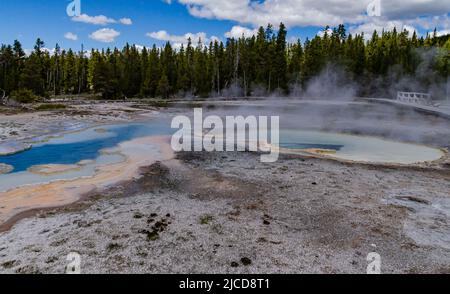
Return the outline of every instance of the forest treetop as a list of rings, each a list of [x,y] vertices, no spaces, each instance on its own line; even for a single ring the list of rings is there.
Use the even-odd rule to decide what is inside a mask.
[[[220,41],[204,44],[199,40],[188,40],[187,44],[176,51],[169,42],[160,48],[156,46],[141,49],[134,45],[127,44],[123,49],[111,48],[86,52],[61,49],[57,43],[52,54],[45,50],[43,41],[38,38],[31,54],[26,55],[19,40],[10,45],[2,45],[0,49],[0,88],[16,100],[24,100],[23,93],[47,98],[53,95],[94,93],[105,99],[119,99],[124,97],[219,96],[239,96],[268,95],[275,92],[281,95],[302,95],[314,79],[332,71],[340,73],[334,81],[336,87],[350,82],[357,87],[356,95],[369,96],[375,94],[389,96],[393,85],[399,90],[431,91],[436,97],[445,96],[445,84],[450,72],[450,36],[437,37],[436,32],[419,37],[415,31],[412,35],[407,31],[393,31],[374,32],[368,40],[361,34],[347,34],[345,26],[341,25],[329,31],[327,26],[323,35],[293,43],[287,43],[287,31],[282,22],[276,32],[272,25],[260,28],[255,36],[227,39],[225,43]]]

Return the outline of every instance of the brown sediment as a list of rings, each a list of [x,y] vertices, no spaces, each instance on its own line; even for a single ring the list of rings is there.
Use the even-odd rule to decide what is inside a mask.
[[[37,165],[33,166],[28,169],[29,172],[35,174],[47,176],[48,175],[53,175],[63,173],[80,170],[82,168],[87,165],[95,163],[95,161],[91,160],[83,160],[75,164],[53,164]]]
[[[21,187],[5,192],[0,193],[0,231],[7,229],[13,224],[24,217],[34,214],[41,209],[61,207],[75,202],[81,199],[82,196],[96,189],[101,189],[133,178],[139,175],[139,169],[144,166],[148,166],[157,161],[163,161],[168,160],[174,157],[173,151],[170,147],[168,137],[146,137],[136,139],[119,144],[117,150],[126,158],[123,162],[102,166],[97,169],[95,175],[88,177],[80,178],[72,180],[62,180],[44,184],[33,185]],[[149,148],[157,148],[155,152]]]
[[[79,170],[83,167],[81,165],[73,164],[68,165],[58,164],[49,164],[47,165],[39,165],[30,167],[28,170],[31,173],[41,175],[50,175],[64,173],[66,172]]]
[[[326,154],[324,155],[336,154],[336,152],[335,150],[327,149],[311,148],[309,149],[303,149],[301,150],[308,153],[319,154]]]
[[[128,179],[101,190],[95,189],[80,195],[78,200],[72,203],[60,206],[33,209],[21,212],[8,219],[8,220],[0,225],[0,233],[7,232],[20,220],[36,216],[47,216],[50,214],[56,214],[62,212],[80,211],[88,208],[99,199],[105,199],[117,197],[130,197],[140,193],[145,193],[152,190],[154,188],[158,188],[168,186],[167,179],[168,169],[159,160],[149,166],[140,167],[138,171],[139,175],[138,179]],[[170,166],[178,166],[178,159],[169,160],[164,163]]]

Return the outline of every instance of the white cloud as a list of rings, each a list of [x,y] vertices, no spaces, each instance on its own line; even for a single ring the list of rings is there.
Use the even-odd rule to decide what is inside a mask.
[[[366,39],[371,39],[372,35],[375,30],[380,34],[384,30],[390,31],[395,28],[399,31],[407,30],[411,36],[415,30],[417,33],[417,29],[407,21],[391,21],[381,18],[359,25],[350,27],[350,32],[354,34],[358,33],[359,34],[364,33]]]
[[[125,25],[132,25],[133,23],[131,19],[129,18],[122,18],[118,21],[122,24]]]
[[[92,16],[90,16],[86,14],[80,14],[82,15],[72,17],[72,20],[76,22],[80,22],[89,24],[98,25],[105,25],[118,23],[125,25],[132,25],[133,23],[131,19],[131,18],[126,17],[122,18],[117,21],[116,19],[110,18],[104,15]]]
[[[230,38],[241,38],[242,36],[247,37],[252,37],[252,36],[257,34],[257,29],[250,29],[245,27],[239,26],[233,26],[231,30],[230,31],[225,33],[225,37]]]
[[[254,1],[230,0],[226,1],[218,0],[177,0],[182,4],[186,5],[190,14],[197,17],[213,19],[232,20],[244,24],[249,24],[256,27],[270,23],[276,25],[282,21],[289,26],[306,26],[311,25],[324,26],[325,24],[336,25],[348,21],[355,21],[360,20],[370,0],[357,1],[351,0],[276,0]]]
[[[136,44],[134,45],[139,52],[142,52],[145,46],[138,44]]]
[[[324,37],[325,33],[326,32],[329,37],[333,32],[334,31],[330,28],[326,29],[328,30],[320,30],[317,34],[317,36],[322,37]]]
[[[48,53],[51,57],[52,56],[55,54],[56,50],[56,48],[48,48],[44,47],[40,49],[42,50],[40,51]],[[25,54],[28,56],[29,56],[36,50],[34,49],[24,49]],[[65,49],[60,48],[61,51]]]
[[[212,36],[208,39],[212,42],[217,42],[215,41],[219,42],[222,40],[218,37],[213,35],[214,36]]]
[[[183,35],[172,35],[168,33],[168,32],[164,30],[159,30],[161,31],[147,33],[146,35],[151,38],[158,40],[164,41],[168,41],[176,43],[185,43],[190,38],[193,43],[197,43],[200,39],[203,42],[207,42],[208,40],[206,33],[202,32],[196,33],[187,33]]]
[[[439,27],[446,28],[450,28],[450,18],[446,15],[441,15],[437,16],[424,18],[420,18],[420,17],[413,20],[414,23],[427,30],[434,30],[434,28]]]
[[[203,45],[207,45],[211,42],[219,41],[220,43],[220,38],[216,36],[212,36],[208,37],[206,33],[202,32],[194,33],[188,33],[181,35],[173,35],[164,30],[159,30],[161,31],[151,32],[147,33],[146,36],[156,40],[167,41],[171,43],[173,48],[177,50],[181,48],[182,45],[186,46],[190,37],[193,46],[197,46],[200,40]]]
[[[433,30],[435,26],[440,30],[450,29],[450,23],[448,15],[450,4],[450,0],[381,0],[381,17],[367,17],[367,6],[374,0],[262,0],[258,1],[244,0],[176,0],[186,6],[190,14],[196,17],[209,19],[230,20],[256,28],[261,25],[265,26],[269,23],[276,25],[281,22],[289,27],[300,26],[335,26],[343,23],[358,27],[379,27],[384,24],[389,27],[395,23],[400,23],[408,29],[419,27],[428,30]],[[174,1],[164,0],[169,4]]]
[[[46,52],[51,56],[53,56],[56,52],[56,48],[50,48],[44,47],[40,49],[44,52]],[[29,49],[25,48],[24,51],[27,56],[31,55],[35,50],[36,49]],[[91,51],[89,50],[84,50],[84,56],[89,58],[91,55]],[[59,48],[60,52],[65,51],[67,52],[69,50],[64,48]],[[79,52],[81,51],[77,51],[77,53]]]
[[[90,24],[99,25],[105,25],[110,24],[118,22],[117,21],[111,18],[109,18],[103,15],[94,16],[90,16],[86,14],[81,14],[81,15],[73,17],[72,20],[77,22],[81,22]]]
[[[71,32],[66,32],[68,33],[65,33],[64,37],[69,40],[75,41],[78,40],[78,36],[75,34]]]
[[[448,29],[439,31],[436,32],[437,36],[442,36],[450,34],[450,29]]]
[[[114,42],[117,37],[120,36],[120,32],[117,31],[113,29],[108,28],[105,28],[98,30],[89,35],[89,39],[90,38],[94,40],[107,43]]]
[[[43,47],[41,50],[44,52],[50,53],[48,54],[52,56],[53,54],[54,56],[54,54],[56,50],[55,48],[49,48]]]

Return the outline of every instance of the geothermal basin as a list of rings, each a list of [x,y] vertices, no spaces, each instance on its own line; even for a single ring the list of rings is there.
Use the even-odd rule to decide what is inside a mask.
[[[364,272],[366,268],[366,254],[375,250],[383,257],[383,273],[412,273],[423,267],[425,272],[448,272],[450,224],[448,219],[449,164],[447,150],[450,145],[449,120],[396,107],[358,102],[265,101],[172,103],[158,110],[136,102],[137,113],[125,121],[110,120],[90,123],[82,129],[47,133],[44,122],[41,133],[22,133],[29,138],[7,146],[8,156],[0,156],[0,239],[5,248],[0,248],[0,266],[17,260],[15,267],[1,270],[8,272],[21,272],[36,268],[43,272],[63,272],[67,252],[82,252],[85,272],[160,272],[162,268],[172,272],[202,272],[210,270],[211,266],[220,266],[220,271],[228,272],[232,261],[248,256],[259,272]],[[176,130],[170,128],[172,117],[177,115],[192,116],[194,107],[203,107],[203,116],[217,115],[224,121],[225,116],[280,116],[280,150],[283,154],[273,163],[261,162],[259,153],[245,152],[181,152],[175,155],[170,145],[171,136]],[[149,240],[146,231],[152,225],[147,223],[154,214],[169,221],[167,229],[159,234],[159,240]],[[132,262],[126,270],[116,257]],[[22,152],[8,152],[31,144],[31,149],[23,148]],[[237,270],[245,273],[252,268],[240,266]],[[59,261],[48,263],[55,256],[62,256]],[[167,259],[176,267],[166,269]],[[88,122],[89,117],[83,116],[81,122]],[[207,262],[198,264],[199,257]],[[118,244],[113,251],[110,244]],[[152,256],[151,264],[145,261]]]
[[[231,115],[279,115],[281,124],[280,137],[280,153],[305,154],[339,160],[381,164],[410,164],[437,161],[447,154],[441,147],[446,147],[439,132],[441,126],[449,123],[431,119],[430,127],[438,130],[430,140],[428,128],[418,129],[410,123],[421,115],[406,113],[402,110],[388,109],[383,106],[375,106],[362,103],[320,104],[312,102],[293,106],[277,103],[255,104],[251,106],[241,105],[218,105],[210,102],[202,104],[205,116],[214,114],[222,116]],[[0,157],[0,164],[5,167],[0,175],[0,193],[23,186],[94,176],[99,167],[126,161],[123,155],[110,149],[121,143],[138,138],[173,134],[176,130],[170,128],[170,117],[177,114],[191,115],[191,107],[198,107],[198,105],[188,107],[183,107],[167,113],[162,113],[151,119],[122,124],[95,126],[81,131],[64,134],[31,143],[32,147],[21,152]],[[374,118],[379,122],[374,125]]]

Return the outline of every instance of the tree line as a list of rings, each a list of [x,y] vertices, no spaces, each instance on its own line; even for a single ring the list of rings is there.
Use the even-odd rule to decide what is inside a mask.
[[[253,37],[229,38],[226,42],[216,41],[204,45],[203,40],[188,40],[186,45],[175,50],[169,42],[162,47],[141,48],[128,44],[122,49],[91,50],[90,54],[84,51],[62,50],[57,44],[51,53],[44,49],[44,42],[38,38],[32,52],[26,55],[19,40],[10,45],[2,45],[0,49],[0,88],[12,97],[20,100],[61,95],[93,93],[104,99],[120,99],[126,97],[161,97],[196,96],[203,97],[232,95],[237,96],[267,95],[273,93],[287,95],[295,89],[305,89],[309,81],[331,66],[341,68],[346,78],[358,84],[358,95],[371,95],[373,80],[379,80],[378,87],[406,76],[417,78],[423,87],[439,81],[444,83],[450,72],[450,37],[438,37],[436,32],[419,37],[415,32],[411,35],[408,31],[391,31],[375,32],[368,41],[363,34],[348,34],[343,24],[333,29],[325,28],[324,33],[302,42],[287,43],[287,31],[282,22],[276,31],[272,25],[261,27]],[[424,70],[424,62],[426,74],[418,75],[417,71]]]

